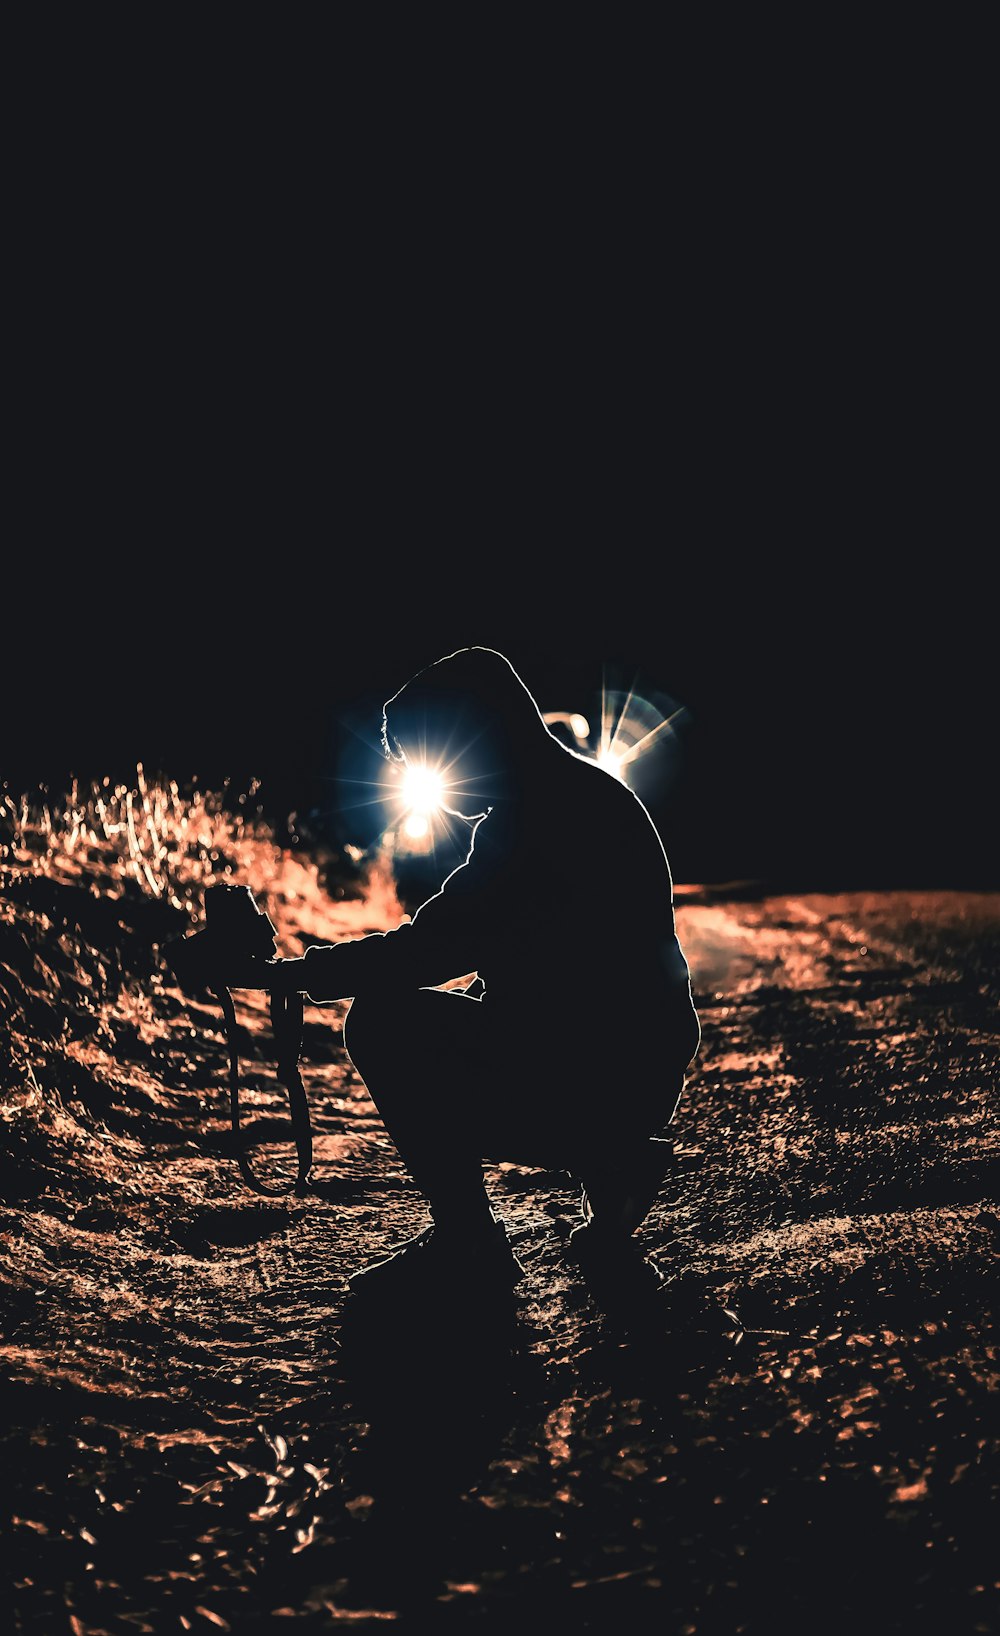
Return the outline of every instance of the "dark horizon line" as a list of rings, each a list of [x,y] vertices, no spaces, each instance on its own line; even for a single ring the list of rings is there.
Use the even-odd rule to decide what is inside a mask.
[[[682,902],[715,901],[762,901],[769,897],[801,895],[846,896],[871,892],[918,893],[968,893],[983,896],[1000,893],[1000,882],[974,883],[963,877],[938,878],[921,880],[907,876],[883,878],[851,876],[828,878],[820,883],[794,872],[786,876],[693,881],[673,880],[674,896]]]

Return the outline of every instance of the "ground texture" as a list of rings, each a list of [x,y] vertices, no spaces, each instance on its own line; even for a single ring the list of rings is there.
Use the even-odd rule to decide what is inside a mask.
[[[346,1295],[345,1275],[428,1220],[342,1047],[343,1006],[308,1011],[303,1060],[316,1133],[315,1189],[305,1198],[259,1199],[241,1184],[226,1127],[224,1037],[214,1008],[187,1002],[157,970],[157,944],[185,928],[206,878],[248,879],[265,892],[285,950],[394,923],[400,907],[377,869],[347,898],[316,869],[163,791],[140,790],[54,819],[12,812],[0,876],[0,1252],[3,1619],[17,1632],[364,1630],[815,1631],[992,1631],[998,1628],[998,1465],[996,1000],[1000,970],[1000,898],[969,894],[745,896],[678,893],[678,925],[692,968],[705,1039],[673,1125],[679,1157],[642,1236],[665,1287],[596,1279],[567,1253],[578,1197],[565,1176],[500,1165],[487,1178],[527,1274],[511,1308],[484,1314],[462,1291],[437,1307],[357,1315]],[[250,1117],[281,1113],[263,1007],[242,1006]],[[263,1151],[273,1174],[290,1150],[282,1143]]]

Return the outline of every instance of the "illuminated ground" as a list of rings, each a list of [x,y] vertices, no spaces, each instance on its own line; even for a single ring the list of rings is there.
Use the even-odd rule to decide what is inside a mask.
[[[247,1193],[226,1153],[222,1039],[216,1017],[155,982],[147,944],[185,925],[156,872],[142,883],[142,834],[120,867],[105,845],[9,854],[0,894],[0,1003],[11,1033],[0,1043],[2,1236],[6,1600],[18,1632],[111,1632],[294,1628],[649,1631],[995,1630],[998,1414],[995,1064],[1000,899],[973,895],[903,894],[718,901],[704,892],[680,897],[679,927],[694,970],[706,1039],[677,1120],[682,1163],[648,1222],[647,1249],[669,1278],[665,1295],[595,1294],[565,1252],[577,1204],[563,1177],[507,1168],[489,1174],[527,1274],[514,1314],[487,1325],[462,1308],[365,1324],[345,1320],[344,1274],[427,1219],[341,1049],[342,1006],[307,1014],[306,1075],[317,1132],[317,1192],[306,1200],[264,1202]],[[378,877],[362,902],[336,903],[309,872],[263,845],[233,849],[238,872],[268,887],[285,944],[390,924],[399,907]],[[262,1012],[247,1009],[258,1107],[273,1096]],[[89,886],[127,892],[110,913]]]

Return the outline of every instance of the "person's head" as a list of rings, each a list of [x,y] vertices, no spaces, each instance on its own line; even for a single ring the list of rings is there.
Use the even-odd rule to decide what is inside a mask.
[[[426,766],[440,773],[445,787],[445,808],[470,818],[515,795],[530,782],[533,763],[555,745],[531,695],[505,656],[491,649],[470,647],[444,657],[417,674],[384,705],[382,738],[386,754],[411,766]]]

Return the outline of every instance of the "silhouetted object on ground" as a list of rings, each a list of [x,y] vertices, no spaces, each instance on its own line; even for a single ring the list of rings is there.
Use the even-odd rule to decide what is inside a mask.
[[[304,993],[317,1001],[354,996],[344,1032],[347,1047],[409,1171],[429,1200],[435,1228],[403,1248],[415,1275],[509,1283],[520,1270],[490,1211],[482,1176],[482,1159],[506,1159],[568,1169],[585,1188],[589,1233],[610,1245],[634,1232],[652,1203],[670,1151],[649,1139],[669,1123],[700,1036],[687,967],[675,935],[671,879],[661,839],[641,802],[611,774],[563,747],[547,730],[531,695],[506,659],[489,649],[470,648],[448,656],[421,672],[385,705],[383,735],[386,753],[408,768],[426,767],[440,782],[444,810],[476,824],[468,858],[406,924],[388,933],[310,949],[302,958],[275,962],[237,958],[225,974],[228,987],[264,986],[279,994]],[[481,997],[433,986],[476,972],[485,987]]]
[[[245,1181],[255,1191],[272,1197],[292,1189],[268,1185],[255,1175],[245,1150],[240,1121],[239,1060],[235,1008],[224,973],[246,956],[272,964],[276,946],[274,925],[256,903],[249,888],[219,883],[208,888],[205,899],[206,928],[199,933],[166,943],[163,958],[180,985],[189,989],[209,988],[221,1005],[226,1029],[229,1059],[230,1116],[237,1161]],[[307,1099],[299,1072],[303,1020],[302,999],[299,993],[271,991],[271,1016],[278,1061],[277,1075],[286,1088],[298,1162],[295,1192],[304,1193],[312,1162],[312,1138]]]

